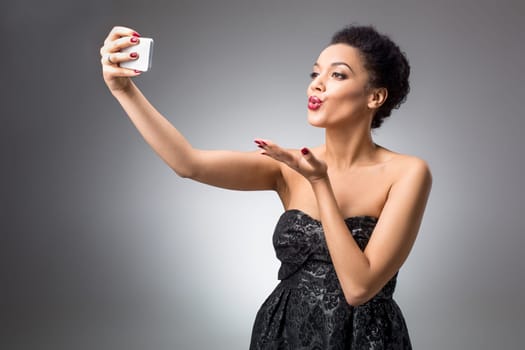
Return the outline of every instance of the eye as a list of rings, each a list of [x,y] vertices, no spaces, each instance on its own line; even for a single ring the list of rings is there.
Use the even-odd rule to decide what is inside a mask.
[[[319,73],[315,72],[311,72],[313,73],[310,73],[310,78],[313,79],[314,79],[319,76]]]
[[[346,79],[348,76],[346,74],[337,72],[333,72],[332,74],[332,78],[333,77],[337,79]]]

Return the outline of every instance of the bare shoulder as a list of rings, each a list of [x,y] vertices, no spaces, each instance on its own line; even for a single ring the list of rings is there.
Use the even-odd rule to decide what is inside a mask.
[[[402,182],[409,181],[415,183],[425,184],[429,187],[432,183],[432,173],[428,164],[425,160],[415,156],[397,153],[392,152],[392,157],[389,166],[394,182]]]
[[[395,158],[392,163],[394,169],[398,169],[403,173],[410,173],[414,172],[421,173],[430,173],[430,167],[426,161],[418,157],[410,155],[404,154],[396,154]]]
[[[384,155],[388,160],[384,163],[389,174],[391,174],[393,182],[408,180],[412,181],[417,180],[430,183],[432,182],[432,176],[430,168],[428,164],[424,159],[411,155],[398,153],[385,149],[383,149]]]

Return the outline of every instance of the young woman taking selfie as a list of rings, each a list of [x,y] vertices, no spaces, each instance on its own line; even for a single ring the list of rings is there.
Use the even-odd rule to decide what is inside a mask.
[[[416,157],[394,152],[375,143],[371,131],[381,125],[405,100],[409,91],[410,66],[403,52],[385,35],[368,26],[348,26],[334,34],[330,42],[314,61],[305,100],[308,121],[311,125],[326,130],[324,144],[285,150],[273,141],[265,139],[253,140],[258,148],[251,152],[195,149],[176,128],[151,105],[131,79],[142,73],[121,67],[121,63],[136,60],[139,56],[134,52],[119,52],[140,42],[140,36],[135,30],[124,27],[113,27],[100,51],[104,81],[140,133],[157,154],[180,176],[223,188],[241,190],[274,190],[285,207],[273,234],[273,243],[281,265],[278,275],[280,282],[260,307],[253,326],[250,349],[411,349],[409,334],[402,314],[393,297],[398,272],[407,258],[417,236],[431,186],[432,178],[426,162]]]

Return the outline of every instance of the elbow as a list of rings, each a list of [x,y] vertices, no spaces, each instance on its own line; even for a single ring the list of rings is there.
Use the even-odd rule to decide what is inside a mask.
[[[369,299],[358,297],[346,297],[346,302],[350,305],[354,307],[357,307],[367,302],[368,300]]]
[[[169,157],[163,158],[164,161],[179,177],[184,178],[195,179],[199,170],[197,165],[199,164],[196,160],[197,152],[190,148],[184,150],[179,153],[175,154],[171,154]]]
[[[183,178],[187,178],[192,179],[194,176],[194,174],[190,171],[191,170],[186,168],[178,169],[174,167],[171,167],[174,172],[180,177]]]
[[[372,297],[371,293],[367,290],[363,288],[364,289],[355,289],[351,291],[347,291],[344,293],[346,301],[348,304],[354,307],[360,306],[360,305],[364,304],[369,301]]]
[[[198,175],[198,171],[197,168],[193,162],[189,161],[185,161],[178,159],[176,160],[172,160],[172,161],[168,163],[169,167],[181,178],[196,179]]]

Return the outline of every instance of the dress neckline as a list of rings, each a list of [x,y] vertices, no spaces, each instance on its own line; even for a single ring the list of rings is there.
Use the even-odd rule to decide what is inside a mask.
[[[321,223],[321,221],[315,218],[301,209],[291,208],[293,209],[288,209],[284,211],[283,215],[287,213],[299,213],[304,216],[305,216],[311,220],[318,223]],[[374,216],[368,215],[354,215],[356,216],[351,216],[344,219],[344,221],[349,221],[361,219],[368,219],[374,222],[378,222],[378,218]]]

